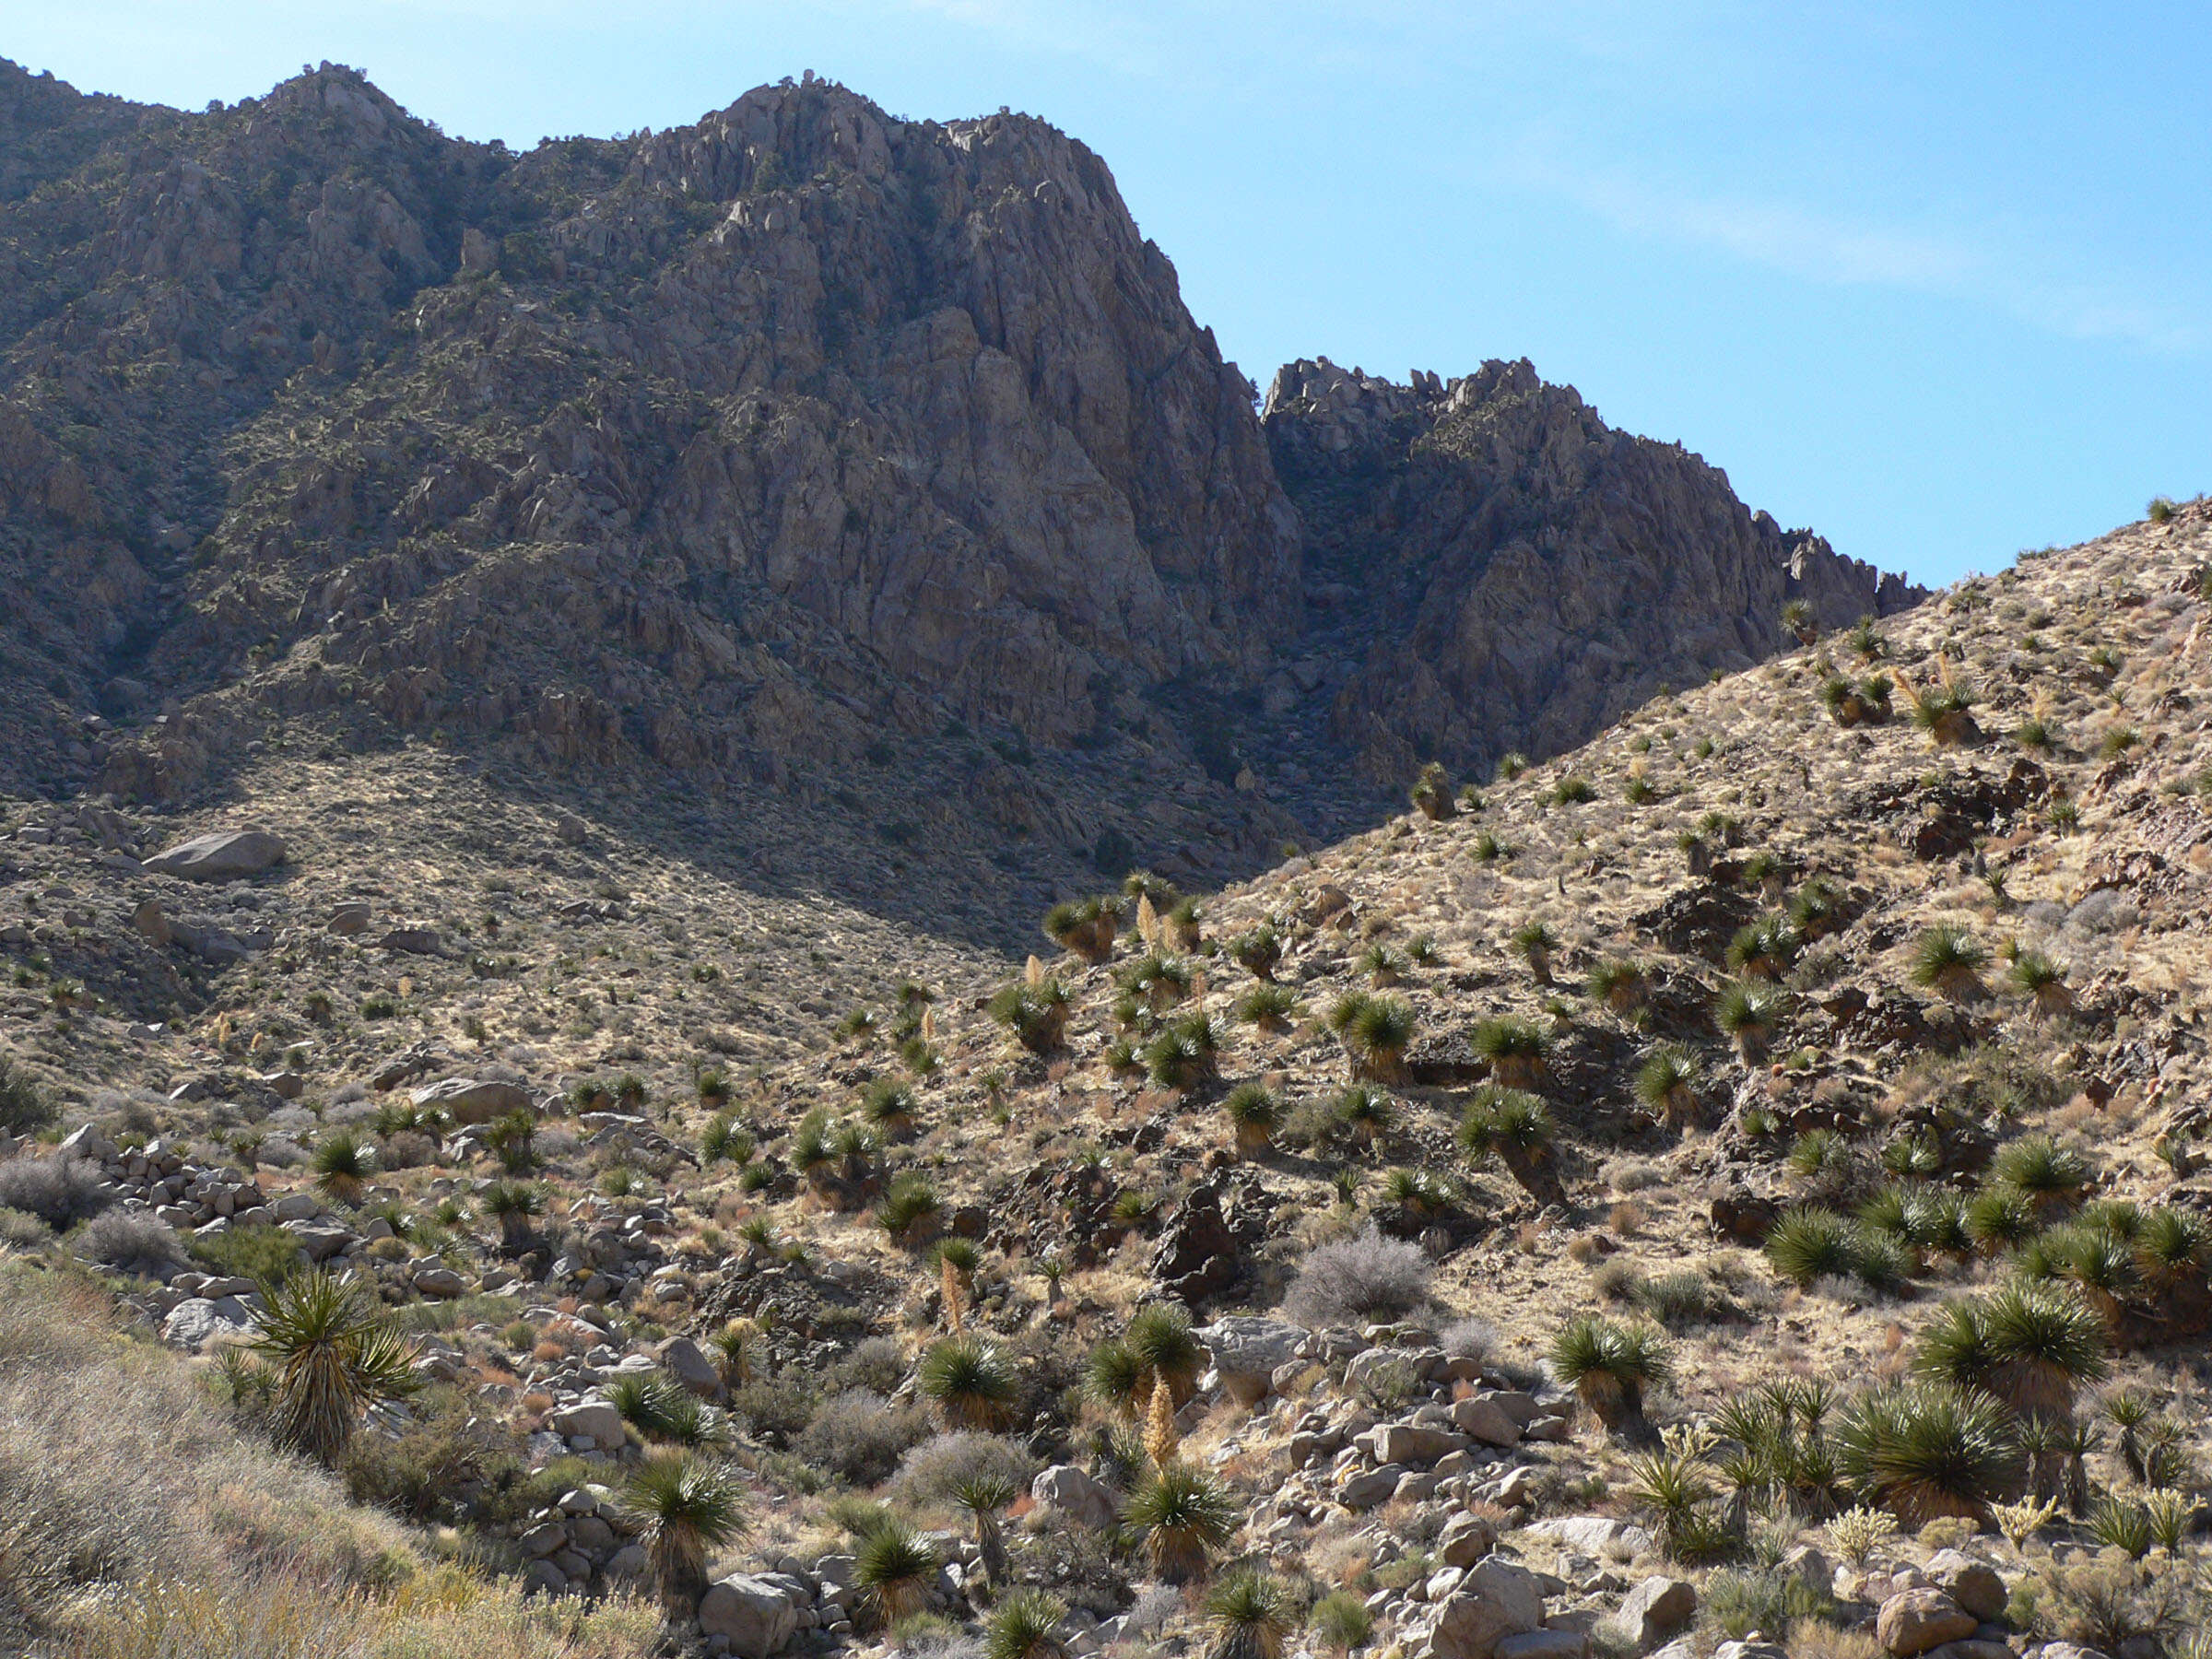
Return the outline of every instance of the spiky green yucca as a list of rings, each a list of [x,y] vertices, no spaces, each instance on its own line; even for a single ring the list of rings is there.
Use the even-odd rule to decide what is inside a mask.
[[[1982,1517],[1990,1503],[2012,1488],[2019,1466],[2018,1451],[2006,1409],[1990,1395],[1923,1381],[1877,1390],[1854,1399],[1841,1414],[1834,1436],[1842,1467],[1865,1496],[1888,1509],[1909,1531],[1944,1516]]]
[[[1651,1327],[1624,1325],[1591,1314],[1571,1320],[1555,1337],[1548,1353],[1549,1366],[1561,1382],[1574,1388],[1591,1413],[1608,1429],[1638,1428],[1641,1423],[1644,1390],[1665,1381],[1671,1374],[1671,1362],[1665,1339]]]
[[[1789,923],[1799,938],[1810,942],[1825,936],[1840,925],[1843,906],[1842,899],[1831,883],[1818,877],[1806,882],[1792,898],[1786,912]]]
[[[1734,1040],[1746,1063],[1756,1063],[1764,1057],[1783,1009],[1783,999],[1775,987],[1757,981],[1737,981],[1725,985],[1714,1003],[1713,1018],[1721,1030]]]
[[[746,1529],[741,1493],[737,1483],[718,1465],[688,1454],[653,1458],[637,1468],[620,1495],[620,1509],[645,1546],[665,1610],[673,1625],[688,1622],[695,1616],[705,1587],[706,1564],[710,1554],[732,1542]]]
[[[1264,922],[1252,930],[1230,940],[1227,947],[1230,958],[1256,978],[1269,980],[1283,955],[1278,930],[1270,923]]]
[[[861,1536],[854,1549],[853,1582],[863,1593],[880,1623],[887,1627],[924,1609],[927,1604],[929,1589],[940,1565],[935,1547],[924,1535],[897,1519],[886,1519]]]
[[[1532,919],[1516,927],[1509,936],[1512,947],[1527,963],[1535,978],[1541,983],[1550,983],[1550,961],[1559,946],[1557,935],[1543,921]]]
[[[1859,1263],[1861,1241],[1859,1232],[1847,1218],[1825,1208],[1809,1206],[1794,1209],[1773,1224],[1763,1247],[1769,1263],[1777,1274],[1803,1288],[1824,1277],[1850,1276]]]
[[[502,1249],[516,1253],[528,1246],[531,1218],[544,1212],[547,1201],[543,1190],[529,1183],[503,1180],[494,1182],[480,1194],[479,1202],[484,1212],[496,1219],[500,1227]]]
[[[1139,1309],[1130,1316],[1124,1338],[1133,1353],[1155,1378],[1167,1381],[1174,1402],[1179,1407],[1195,1393],[1197,1377],[1206,1365],[1206,1351],[1194,1334],[1188,1313],[1173,1304],[1152,1303]]]
[[[1247,1081],[1230,1089],[1223,1101],[1223,1110],[1233,1129],[1237,1151],[1243,1157],[1259,1157],[1272,1148],[1273,1137],[1282,1120],[1281,1103],[1275,1092],[1257,1081]]]
[[[373,1152],[352,1134],[343,1132],[328,1137],[314,1151],[312,1162],[317,1175],[317,1185],[338,1201],[348,1204],[358,1203],[375,1167]]]
[[[1418,1030],[1418,1019],[1409,1003],[1395,995],[1361,995],[1339,1029],[1339,1037],[1359,1073],[1384,1080],[1396,1077]]]
[[[413,1370],[415,1349],[384,1317],[366,1289],[355,1279],[318,1269],[296,1274],[265,1292],[268,1306],[249,1346],[268,1362],[274,1373],[273,1402],[277,1435],[283,1441],[329,1465],[344,1453],[365,1413],[375,1405],[407,1397],[421,1386]]]
[[[1125,1339],[1117,1337],[1100,1342],[1092,1351],[1086,1368],[1085,1389],[1091,1398],[1125,1418],[1135,1418],[1149,1395],[1151,1373],[1148,1367]]]
[[[1458,1130],[1461,1146],[1475,1159],[1496,1157],[1521,1185],[1541,1197],[1548,1196],[1552,1183],[1548,1166],[1557,1132],[1556,1123],[1542,1100],[1524,1090],[1486,1084],[1472,1096]]]
[[[1398,1116],[1395,1103],[1386,1092],[1368,1085],[1357,1084],[1347,1088],[1338,1098],[1335,1107],[1335,1116],[1361,1148],[1369,1147],[1394,1128]]]
[[[2041,1224],[2032,1202],[2024,1194],[2010,1187],[1999,1185],[1986,1188],[1967,1201],[1964,1219],[1965,1230],[1978,1251],[1986,1255],[1996,1255],[2024,1244],[2039,1231]]]
[[[658,1371],[622,1374],[606,1384],[606,1397],[625,1420],[645,1438],[696,1448],[720,1438],[722,1425],[696,1395],[671,1375]]]
[[[1510,1016],[1479,1020],[1470,1039],[1476,1053],[1489,1063],[1494,1080],[1507,1088],[1526,1088],[1544,1074],[1549,1049],[1549,1040],[1543,1029],[1533,1021]]]
[[[862,1116],[887,1140],[902,1140],[915,1133],[918,1103],[912,1088],[891,1078],[877,1078],[864,1090],[860,1103]]]
[[[2107,1340],[2102,1320],[2076,1294],[2056,1286],[2008,1285],[1979,1300],[1949,1303],[1923,1337],[1914,1365],[1918,1373],[1962,1389],[1980,1389],[2020,1415],[2061,1418],[2070,1413],[2077,1391],[2101,1380],[2108,1372]]]
[[[1080,900],[1065,902],[1053,907],[1044,917],[1043,931],[1053,941],[1086,961],[1100,963],[1111,959],[1122,914],[1122,900],[1110,894]]]
[[[1781,978],[1794,959],[1799,944],[1795,934],[1785,915],[1775,912],[1738,929],[1726,949],[1727,966],[1747,977],[1768,980]]]
[[[1633,1089],[1639,1102],[1656,1116],[1672,1124],[1687,1124],[1696,1117],[1698,1108],[1696,1092],[1700,1077],[1699,1068],[1688,1051],[1676,1044],[1666,1044],[1653,1052],[1638,1069]]]
[[[934,1184],[919,1171],[909,1171],[898,1176],[890,1184],[876,1212],[877,1220],[888,1236],[900,1243],[916,1247],[927,1242],[934,1235],[944,1216],[943,1203]]]
[[[1441,763],[1432,761],[1424,767],[1418,780],[1409,791],[1409,802],[1430,820],[1446,820],[1455,816],[1456,806],[1452,782],[1448,773]]]
[[[1041,1055],[1054,1053],[1063,1045],[1071,999],[1067,988],[1058,977],[1049,977],[1037,986],[1019,982],[1004,987],[991,998],[986,1010],[992,1019],[1006,1029],[1025,1051]]]
[[[2015,989],[2033,999],[2036,1015],[2051,1018],[2073,1011],[2074,1000],[2065,980],[2065,968],[2046,955],[2024,948],[2015,956],[2005,976]]]
[[[1171,1458],[1142,1480],[1124,1504],[1123,1518],[1156,1575],[1171,1584],[1191,1583],[1206,1576],[1213,1552],[1224,1547],[1234,1535],[1241,1513],[1230,1491],[1210,1473]]]
[[[1298,1008],[1298,995],[1290,986],[1273,983],[1262,983],[1253,987],[1239,997],[1233,1006],[1234,1015],[1239,1020],[1265,1030],[1286,1030]]]
[[[1008,1594],[993,1608],[985,1626],[985,1659],[1068,1659],[1068,1648],[1056,1633],[1067,1612],[1065,1604],[1041,1591],[1027,1588]]]
[[[1211,1018],[1202,1012],[1191,1014],[1165,1028],[1145,1047],[1144,1057],[1151,1081],[1161,1088],[1190,1088],[1213,1077],[1217,1071],[1219,1034]]]
[[[1987,993],[1979,974],[1990,960],[1987,949],[1960,928],[1942,924],[1921,933],[1912,952],[1912,979],[1918,985],[1936,990],[1947,998],[1961,1002],[1976,1000]]]
[[[2077,1203],[2090,1183],[2091,1172],[2086,1159],[2080,1154],[2060,1145],[2048,1135],[2031,1135],[2000,1147],[1989,1168],[1992,1182],[2024,1195],[2040,1212],[2047,1213]]]
[[[1005,1428],[1012,1418],[1019,1395],[1019,1385],[1010,1364],[996,1347],[969,1334],[944,1337],[925,1351],[917,1371],[919,1391],[935,1406],[949,1428],[995,1432]]]
[[[1208,1592],[1205,1607],[1213,1639],[1207,1659],[1279,1659],[1291,1629],[1291,1597],[1281,1581],[1255,1568],[1242,1568],[1224,1575]]]
[[[1592,968],[1587,979],[1591,995],[1617,1014],[1630,1014],[1641,1003],[1646,989],[1646,971],[1641,964],[1630,960],[1612,959],[1600,962]]]

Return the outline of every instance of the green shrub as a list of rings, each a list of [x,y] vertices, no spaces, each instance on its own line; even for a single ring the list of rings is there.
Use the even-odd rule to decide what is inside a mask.
[[[57,1121],[57,1108],[26,1068],[0,1055],[0,1131],[18,1136],[32,1135]]]

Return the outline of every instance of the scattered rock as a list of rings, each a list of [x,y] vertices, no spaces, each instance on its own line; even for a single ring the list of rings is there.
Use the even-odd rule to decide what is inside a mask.
[[[201,836],[169,848],[144,861],[146,869],[196,881],[226,881],[256,875],[285,861],[286,844],[276,835],[262,830],[249,829]]]
[[[736,1575],[712,1584],[701,1599],[699,1611],[700,1630],[709,1636],[725,1638],[728,1652],[741,1659],[766,1659],[781,1651],[798,1631],[798,1612],[782,1588],[759,1575]]]
[[[1905,1590],[1883,1601],[1877,1618],[1877,1638],[1894,1659],[1912,1659],[1950,1641],[1971,1636],[1981,1622],[1945,1593],[1931,1586]]]
[[[1657,1647],[1684,1629],[1696,1613],[1699,1598],[1694,1585],[1682,1580],[1661,1575],[1648,1578],[1632,1590],[1618,1610],[1600,1626],[1617,1642],[1642,1653]]]
[[[1119,1524],[1120,1506],[1112,1492],[1084,1470],[1071,1464],[1050,1466],[1035,1477],[1030,1490],[1036,1503],[1092,1529],[1105,1529]]]

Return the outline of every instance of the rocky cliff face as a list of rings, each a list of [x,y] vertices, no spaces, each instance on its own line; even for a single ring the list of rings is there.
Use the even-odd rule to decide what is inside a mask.
[[[828,84],[763,88],[696,126],[620,143],[549,144],[526,158],[440,137],[348,72],[327,68],[234,110],[191,117],[143,110],[41,192],[1,204],[26,300],[9,319],[0,446],[10,500],[43,518],[37,555],[116,567],[93,618],[77,573],[49,586],[112,657],[137,628],[143,669],[102,678],[100,653],[57,665],[53,691],[126,713],[154,692],[243,683],[280,707],[362,697],[401,722],[539,735],[570,755],[631,744],[679,763],[740,756],[846,736],[832,706],[912,732],[959,720],[1058,744],[1110,721],[1112,697],[1203,666],[1256,667],[1298,618],[1297,530],[1251,416],[1249,385],[1186,314],[1168,261],[1139,235],[1099,159],[1035,120],[903,124]],[[106,764],[110,782],[138,792],[190,787],[192,766],[136,746]],[[14,126],[53,111],[52,86],[10,76]],[[89,106],[48,122],[52,148],[83,150]]]
[[[1424,758],[1563,747],[1653,687],[1772,650],[1780,597],[1803,588],[1834,618],[1883,605],[1871,576],[1754,518],[1692,457],[1609,432],[1569,393],[1495,365],[1467,381],[1397,389],[1306,363],[1279,376],[1264,433],[1251,385],[1184,309],[1168,260],[1140,235],[1098,157],[1034,119],[906,123],[826,82],[767,86],[688,128],[512,152],[445,137],[350,71],[325,66],[241,104],[191,114],[96,98],[0,65],[0,578],[15,601],[0,637],[0,789],[184,804],[224,791],[252,754],[432,738],[539,776],[571,772],[735,806],[759,824],[790,807],[824,877],[877,883],[920,859],[967,859],[956,889],[991,888],[1022,908],[1136,859],[1199,885],[1265,863],[1288,840],[1347,832]]]
[[[1483,768],[1511,748],[1543,757],[1579,743],[1666,684],[1681,688],[1785,649],[1782,606],[1803,597],[1827,628],[1910,606],[1923,592],[1839,555],[1810,531],[1786,531],[1736,500],[1724,474],[1683,449],[1610,429],[1571,388],[1543,383],[1527,362],[1491,362],[1458,380],[1423,373],[1399,385],[1320,360],[1288,364],[1274,379],[1263,418],[1277,471],[1304,520],[1313,625],[1306,653],[1342,665],[1329,724],[1379,779],[1402,779],[1430,757]]]

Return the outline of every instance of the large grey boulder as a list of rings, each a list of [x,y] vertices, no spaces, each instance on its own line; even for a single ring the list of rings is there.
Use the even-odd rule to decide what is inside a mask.
[[[1255,1405],[1270,1393],[1274,1372],[1295,1359],[1307,1334],[1302,1327],[1286,1322],[1253,1316],[1229,1316],[1196,1329],[1194,1334],[1203,1345],[1225,1391],[1241,1405]]]
[[[320,1264],[344,1252],[358,1237],[346,1228],[331,1222],[311,1219],[288,1221],[280,1224],[284,1230],[292,1235],[311,1262]]]
[[[1650,1652],[1683,1630],[1697,1612],[1698,1597],[1695,1586],[1686,1581],[1661,1575],[1648,1578],[1631,1591],[1616,1612],[1600,1624],[1616,1644],[1641,1653]]]
[[[1452,1422],[1465,1434],[1488,1446],[1509,1447],[1519,1444],[1524,1424],[1491,1397],[1473,1396],[1454,1403],[1451,1408]]]
[[[701,1598],[698,1616],[701,1630],[707,1636],[726,1638],[728,1652],[741,1659],[766,1659],[781,1651],[797,1632],[799,1614],[782,1587],[757,1575],[738,1575],[712,1583]]]
[[[1040,1506],[1064,1515],[1080,1524],[1098,1529],[1109,1528],[1118,1523],[1120,1509],[1112,1492],[1082,1469],[1070,1464],[1046,1467],[1032,1481],[1031,1497]]]
[[[1956,1549],[1943,1549],[1932,1556],[1922,1571],[1930,1583],[1951,1597],[1963,1610],[1984,1621],[2002,1618],[2009,1598],[2007,1587],[1994,1567]]]
[[[443,1110],[459,1124],[488,1123],[516,1111],[530,1111],[535,1103],[527,1088],[503,1081],[465,1078],[451,1078],[410,1091],[410,1100],[417,1108]]]
[[[163,1323],[162,1340],[196,1353],[212,1341],[250,1334],[256,1326],[254,1312],[237,1296],[228,1295],[214,1299],[196,1297],[184,1300],[172,1309]]]
[[[678,1335],[665,1340],[655,1351],[661,1367],[696,1394],[710,1398],[719,1394],[722,1386],[720,1372],[691,1338]]]
[[[257,874],[283,862],[287,853],[282,840],[266,830],[249,829],[201,836],[168,848],[145,861],[147,869],[196,881],[225,881]]]
[[[1544,1628],[1543,1598],[1538,1580],[1527,1570],[1491,1555],[1466,1571],[1457,1588],[1435,1606],[1426,1625],[1416,1628],[1412,1650],[1418,1659],[1496,1659],[1500,1641]]]
[[[1912,1659],[1951,1641],[1972,1636],[1980,1621],[1942,1591],[1930,1586],[1905,1590],[1886,1599],[1877,1613],[1876,1633],[1884,1649],[1897,1659]]]
[[[569,1438],[589,1437],[600,1450],[622,1446],[627,1437],[627,1430],[618,1411],[606,1400],[588,1397],[571,1405],[557,1409],[548,1416],[547,1424],[554,1431]]]
[[[1375,1455],[1381,1464],[1399,1464],[1408,1467],[1427,1468],[1450,1453],[1465,1448],[1467,1437],[1454,1431],[1418,1424],[1395,1423],[1380,1426],[1375,1434]]]
[[[1654,1540],[1648,1529],[1610,1517],[1594,1516],[1553,1517],[1533,1523],[1526,1530],[1533,1535],[1604,1560],[1625,1552],[1631,1556],[1652,1549]]]

